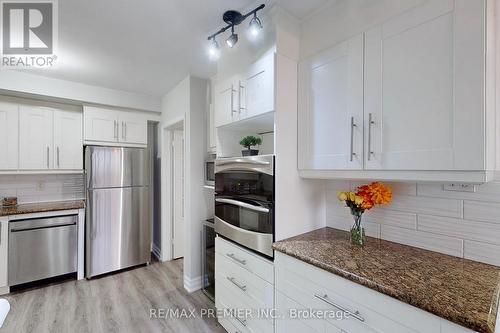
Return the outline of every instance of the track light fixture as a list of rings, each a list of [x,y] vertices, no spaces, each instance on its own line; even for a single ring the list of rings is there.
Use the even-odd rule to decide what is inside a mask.
[[[233,10],[226,11],[223,15],[223,20],[228,24],[215,33],[211,35],[207,38],[210,43],[209,48],[209,54],[210,58],[214,60],[218,59],[220,53],[220,49],[218,44],[215,38],[218,35],[223,33],[231,27],[231,34],[226,41],[227,45],[232,48],[238,41],[238,35],[234,31],[234,27],[242,23],[249,16],[253,15],[249,25],[250,34],[254,37],[257,36],[263,27],[261,21],[257,16],[257,12],[266,6],[263,4],[253,10],[244,15],[237,11]]]

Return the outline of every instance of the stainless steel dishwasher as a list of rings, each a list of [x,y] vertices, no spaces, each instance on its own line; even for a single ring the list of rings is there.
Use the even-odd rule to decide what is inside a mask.
[[[16,285],[75,272],[77,271],[77,215],[68,215],[64,216],[60,216],[41,218],[17,220],[9,222],[9,262],[8,273],[10,286]]]

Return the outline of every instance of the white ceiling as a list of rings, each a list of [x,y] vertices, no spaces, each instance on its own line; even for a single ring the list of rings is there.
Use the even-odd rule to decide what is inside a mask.
[[[252,0],[124,0],[117,1],[104,0],[59,0],[59,31],[58,68],[37,70],[35,74],[110,88],[156,96],[162,96],[189,73],[206,78],[214,74],[215,66],[206,58],[206,36],[223,25],[221,15],[225,10],[246,8],[256,1]],[[276,3],[299,19],[308,15],[317,8],[335,0],[262,0],[269,7]]]

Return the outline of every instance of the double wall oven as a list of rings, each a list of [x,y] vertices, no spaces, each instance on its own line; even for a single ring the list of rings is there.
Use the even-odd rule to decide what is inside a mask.
[[[274,159],[274,155],[262,155],[249,157],[216,159],[215,164],[215,229],[216,233],[230,240],[269,258],[273,258],[273,251],[272,246],[274,239],[274,204],[275,200]]]

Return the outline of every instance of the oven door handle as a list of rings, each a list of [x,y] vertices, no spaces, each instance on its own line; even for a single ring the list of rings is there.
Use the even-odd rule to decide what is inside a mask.
[[[233,159],[229,161],[216,161],[216,165],[220,166],[224,165],[233,164],[245,164],[262,165],[266,165],[264,166],[270,165],[270,162],[266,161],[253,160],[249,159]]]
[[[237,200],[222,198],[216,198],[215,201],[221,203],[225,203],[234,205],[256,211],[265,213],[269,213],[269,209],[267,208],[253,205],[243,202]]]

